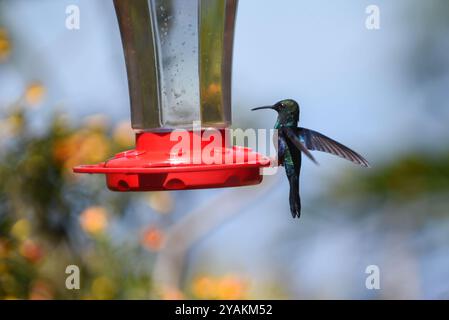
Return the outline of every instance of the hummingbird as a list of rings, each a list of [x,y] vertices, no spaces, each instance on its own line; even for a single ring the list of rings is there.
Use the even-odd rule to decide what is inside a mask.
[[[252,110],[270,109],[275,110],[278,114],[277,120],[274,128],[277,129],[277,134],[273,138],[278,140],[273,142],[277,150],[278,162],[280,166],[284,166],[290,187],[289,198],[290,210],[293,218],[299,218],[301,213],[301,203],[299,191],[299,181],[302,158],[301,155],[303,153],[313,162],[318,165],[318,163],[310,152],[315,150],[335,155],[350,161],[363,167],[370,167],[368,161],[363,157],[354,151],[342,144],[316,131],[298,126],[300,111],[299,105],[294,99],[284,99],[270,106],[264,106],[251,109]]]

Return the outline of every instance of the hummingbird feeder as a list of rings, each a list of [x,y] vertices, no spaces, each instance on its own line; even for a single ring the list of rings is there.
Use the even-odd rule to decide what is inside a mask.
[[[112,158],[96,165],[81,165],[74,168],[76,173],[105,174],[108,188],[115,191],[144,191],[231,187],[259,184],[262,180],[261,168],[269,165],[269,159],[245,147],[231,146],[229,128],[231,121],[231,77],[234,28],[238,0],[114,0],[125,57],[130,95],[132,128],[136,131],[136,149],[120,152]],[[180,142],[176,133],[182,129],[187,134],[182,148],[175,148]],[[215,158],[214,162],[207,161],[202,157],[205,153]],[[218,134],[206,134],[211,130]],[[212,137],[204,140],[204,135]]]

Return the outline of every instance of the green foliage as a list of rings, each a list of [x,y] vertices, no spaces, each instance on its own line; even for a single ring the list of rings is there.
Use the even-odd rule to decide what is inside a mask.
[[[412,154],[406,155],[390,163],[373,168],[367,173],[354,176],[350,181],[344,181],[344,185],[336,189],[337,195],[342,196],[349,193],[354,193],[360,196],[368,196],[393,199],[400,202],[414,199],[431,194],[444,193],[449,192],[449,153],[439,154],[441,155],[427,156],[420,154]]]
[[[128,210],[131,204],[129,195],[109,192],[104,185],[103,177],[81,177],[72,173],[71,167],[77,164],[97,162],[123,148],[117,141],[125,141],[112,134],[111,127],[104,122],[92,119],[76,127],[71,127],[62,114],[54,115],[47,128],[38,134],[32,127],[31,121],[33,113],[25,104],[19,103],[7,109],[0,125],[5,138],[1,141],[0,166],[0,298],[46,299],[51,298],[148,298],[151,294],[151,269],[137,268],[136,259],[150,267],[152,256],[147,254],[137,241],[135,245],[114,244],[113,239],[114,234],[107,228],[109,223]],[[69,290],[65,288],[66,266],[74,264],[80,267],[82,285],[80,290]]]

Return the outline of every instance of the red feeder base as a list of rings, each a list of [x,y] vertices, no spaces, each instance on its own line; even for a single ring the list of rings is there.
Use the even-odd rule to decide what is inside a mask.
[[[136,134],[136,149],[118,153],[111,159],[95,165],[84,165],[78,166],[73,169],[75,173],[105,174],[108,188],[114,191],[148,191],[232,187],[258,184],[262,181],[261,168],[269,165],[270,160],[248,148],[234,146],[230,147],[228,130],[179,131],[173,136],[171,132],[144,132]]]

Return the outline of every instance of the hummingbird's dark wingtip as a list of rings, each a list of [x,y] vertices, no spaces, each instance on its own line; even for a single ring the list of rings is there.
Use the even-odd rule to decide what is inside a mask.
[[[364,158],[360,156],[361,160],[360,162],[359,160],[359,165],[365,168],[370,168],[372,167],[370,163]]]

